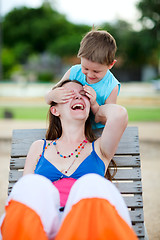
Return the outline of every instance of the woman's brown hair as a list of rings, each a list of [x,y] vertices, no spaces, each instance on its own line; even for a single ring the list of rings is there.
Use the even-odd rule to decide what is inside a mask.
[[[46,140],[54,140],[61,137],[62,133],[62,129],[61,122],[59,117],[52,114],[50,110],[52,106],[54,106],[58,103],[52,102],[50,105],[50,107],[48,113],[49,125],[46,134]],[[90,113],[89,116],[86,121],[85,126],[85,135],[88,141],[91,142],[95,141],[96,139],[96,137],[92,129],[91,124],[90,117]],[[60,87],[67,83],[72,82],[78,83],[79,84],[83,86],[79,81],[75,80],[66,80],[57,85],[57,87]],[[108,168],[105,175],[105,176],[107,179],[112,180],[113,178],[113,177],[110,172]],[[114,172],[113,175],[115,175]]]

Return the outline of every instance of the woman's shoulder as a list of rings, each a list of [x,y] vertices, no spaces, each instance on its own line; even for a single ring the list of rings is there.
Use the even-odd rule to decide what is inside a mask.
[[[53,142],[53,140],[39,139],[41,140],[37,140],[32,143],[31,147],[37,149],[45,147],[46,145]]]
[[[45,140],[43,139],[39,139],[41,140],[37,140],[32,143],[30,149],[38,150],[39,149],[43,147]]]

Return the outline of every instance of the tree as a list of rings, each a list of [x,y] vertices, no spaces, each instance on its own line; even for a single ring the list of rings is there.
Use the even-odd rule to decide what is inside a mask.
[[[143,26],[143,30],[148,37],[147,40],[149,46],[150,44],[150,51],[151,55],[149,56],[150,58],[150,60],[153,59],[153,62],[151,60],[150,62],[150,63],[158,65],[159,63],[159,68],[158,66],[159,72],[159,76],[160,74],[160,30],[160,1],[158,0],[140,0],[140,1],[137,5],[137,7],[141,13],[141,15],[140,20]]]
[[[70,22],[66,19],[65,15],[59,13],[55,10],[50,7],[50,5],[45,3],[41,7],[36,9],[24,7],[14,9],[6,15],[3,19],[3,48],[11,49],[15,59],[15,61],[21,64],[25,64],[28,60],[29,56],[36,54],[40,54],[46,52],[52,53],[54,55],[58,55],[62,57],[66,56],[77,55],[77,53],[82,35],[89,30],[89,26],[85,25],[77,25]],[[4,71],[8,71],[8,67],[4,67]],[[4,72],[5,76],[7,74]]]
[[[140,0],[140,1],[137,5],[137,7],[141,13],[141,15],[140,20],[147,29],[149,26],[150,25],[153,30],[154,29],[157,29],[155,30],[160,31],[160,1],[158,0]],[[153,25],[149,24],[148,20],[150,21],[150,24],[152,21],[152,24]]]
[[[80,34],[81,35],[85,33],[90,27],[83,25],[76,25],[67,21],[66,17],[55,10],[45,5],[36,9],[23,7],[18,9],[14,9],[5,16],[3,20],[3,36],[4,46],[12,48],[16,51],[15,55],[17,55],[19,60],[22,60],[22,62],[33,52],[38,53],[43,52],[50,48],[51,45],[58,44],[59,38],[61,39],[62,47],[64,46],[64,41],[67,47],[67,43],[66,39],[72,36]],[[74,46],[79,44],[79,38],[77,38],[77,43],[73,43],[73,49],[75,48]],[[55,53],[58,54],[57,48],[53,48],[56,50]],[[71,49],[71,50],[72,54],[76,51]],[[63,48],[63,54],[65,54],[65,49]],[[68,40],[69,47],[71,45]],[[62,51],[60,50],[60,56]]]

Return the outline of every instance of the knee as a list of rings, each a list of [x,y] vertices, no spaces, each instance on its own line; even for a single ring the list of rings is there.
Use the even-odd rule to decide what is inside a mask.
[[[79,192],[81,188],[83,192],[86,188],[86,191],[95,191],[93,192],[100,190],[104,190],[104,188],[109,188],[106,186],[111,185],[113,185],[110,181],[99,175],[94,173],[90,173],[92,174],[87,174],[78,179],[73,186],[73,189],[76,190],[76,188]]]
[[[114,185],[109,181],[103,177],[97,174],[86,174],[77,180],[74,184],[70,192],[69,197],[70,198],[75,199],[75,201],[79,199],[86,198],[91,198],[95,197],[104,198],[106,194],[107,191],[108,193],[108,189],[114,188],[116,187],[111,185]]]
[[[36,199],[40,199],[44,196],[48,197],[49,198],[53,196],[56,197],[57,195],[57,199],[59,199],[59,195],[58,191],[53,185],[51,181],[44,177],[40,175],[36,174],[28,174],[19,179],[17,183],[14,186],[9,196],[8,201],[8,202],[12,199],[25,203],[32,200],[36,201]]]

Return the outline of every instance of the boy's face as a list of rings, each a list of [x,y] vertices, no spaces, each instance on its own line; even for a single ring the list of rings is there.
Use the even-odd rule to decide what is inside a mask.
[[[105,65],[95,62],[93,62],[83,57],[81,57],[81,61],[82,71],[86,76],[86,79],[87,83],[91,84],[99,82],[106,74],[109,68],[107,65]]]

